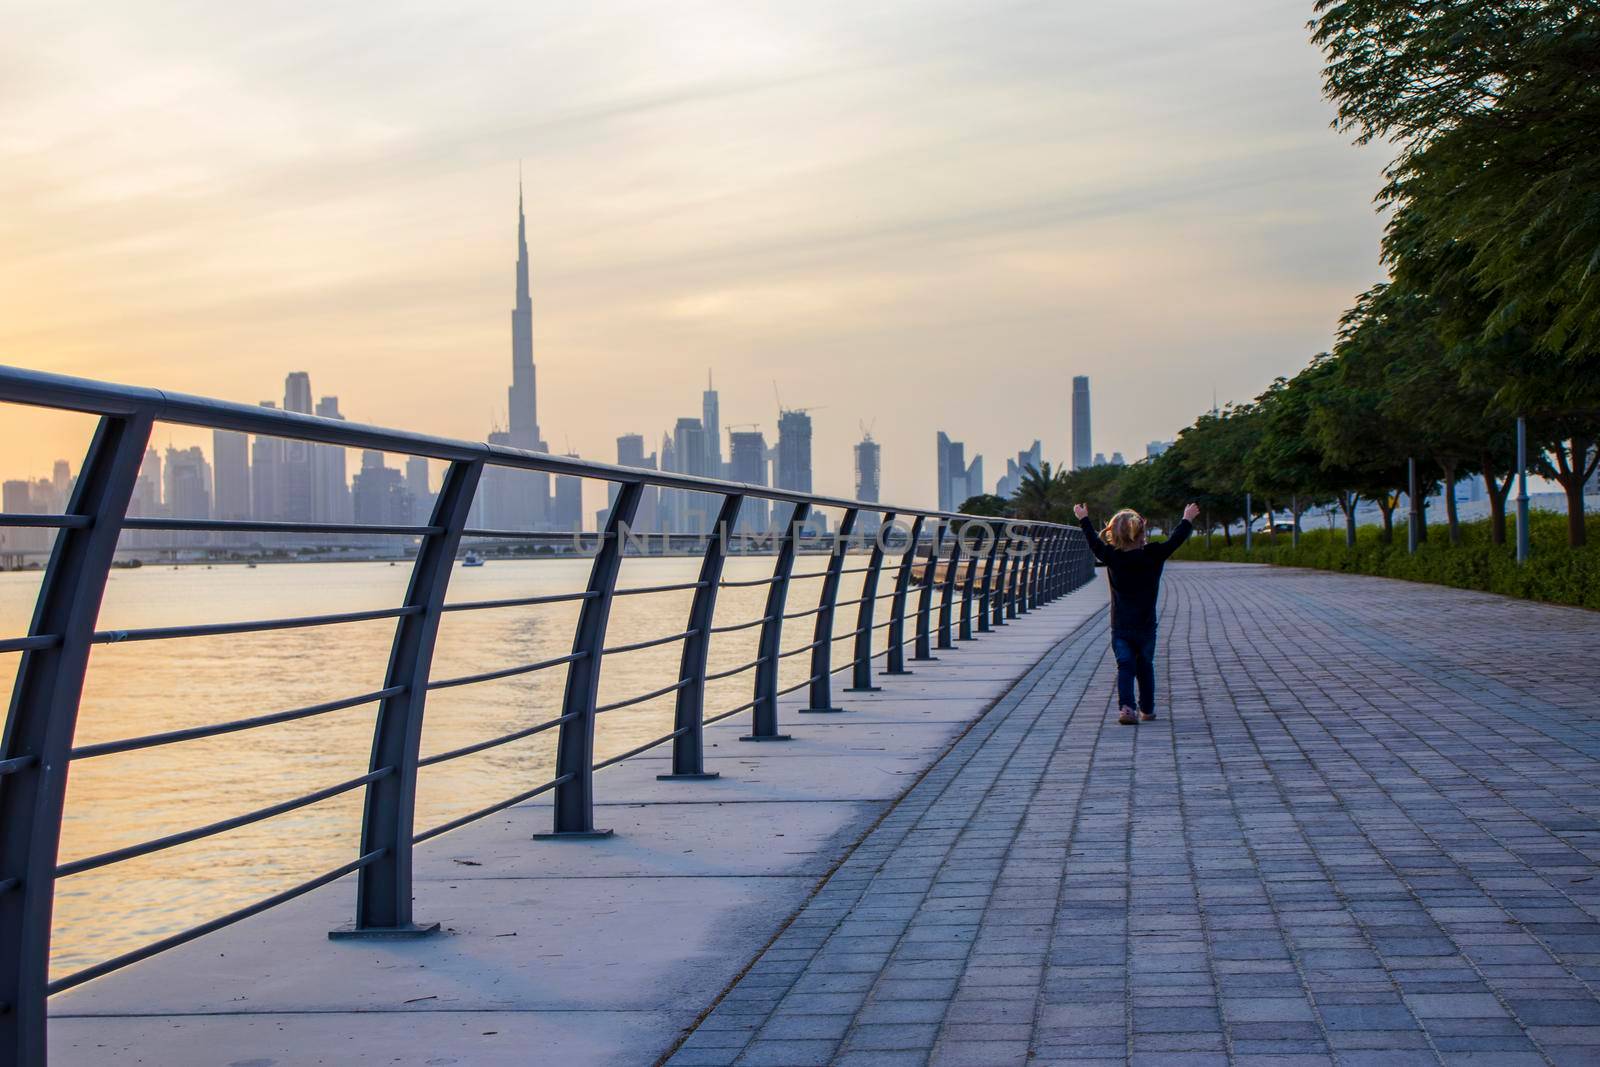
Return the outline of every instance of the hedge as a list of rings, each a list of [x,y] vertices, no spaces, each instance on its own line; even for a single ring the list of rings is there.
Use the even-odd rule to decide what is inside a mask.
[[[1526,566],[1516,564],[1513,544],[1492,545],[1487,520],[1461,524],[1462,543],[1452,546],[1443,522],[1429,523],[1427,539],[1413,556],[1407,551],[1406,523],[1396,522],[1393,543],[1382,543],[1380,527],[1359,527],[1356,546],[1346,548],[1343,529],[1304,530],[1299,549],[1292,548],[1287,533],[1271,538],[1257,533],[1248,556],[1238,535],[1230,548],[1214,533],[1208,548],[1204,536],[1196,534],[1174,558],[1178,560],[1245,562],[1303,567],[1363,574],[1491,592],[1519,598],[1600,610],[1600,515],[1586,519],[1588,547],[1568,548],[1565,515],[1534,511],[1530,524],[1531,556]],[[1512,518],[1508,540],[1515,542],[1515,522]]]

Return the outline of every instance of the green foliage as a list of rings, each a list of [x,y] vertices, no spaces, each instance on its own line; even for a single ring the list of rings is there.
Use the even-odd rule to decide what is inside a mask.
[[[1174,560],[1262,563],[1355,573],[1479,590],[1515,597],[1600,610],[1600,552],[1567,546],[1565,515],[1533,511],[1529,528],[1533,552],[1527,565],[1518,566],[1510,546],[1492,544],[1488,520],[1461,524],[1461,545],[1435,538],[1421,545],[1415,555],[1408,554],[1403,534],[1393,543],[1384,543],[1376,527],[1360,527],[1355,547],[1347,549],[1341,531],[1305,530],[1298,550],[1282,535],[1275,540],[1258,535],[1248,555],[1238,539],[1231,548],[1214,538],[1208,547],[1203,537],[1191,538]],[[1591,536],[1600,535],[1600,515],[1587,518]]]
[[[1013,514],[1010,503],[1006,499],[994,494],[980,494],[966,499],[957,510],[966,514],[990,517],[1005,517]]]

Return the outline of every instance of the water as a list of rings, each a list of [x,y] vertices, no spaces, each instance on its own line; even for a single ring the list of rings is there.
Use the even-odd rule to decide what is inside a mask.
[[[61,851],[64,862],[228,818],[366,773],[375,703],[312,718],[143,751],[76,761],[71,770]],[[306,706],[381,688],[395,622],[386,620],[265,633],[97,646],[91,656],[76,741],[86,744]],[[358,854],[362,794],[360,789],[247,828],[63,879],[57,887],[52,970],[62,975],[228,911],[349,861]],[[340,563],[135,569],[112,572],[98,628],[117,629],[379,609],[401,603],[411,568],[404,563]],[[570,653],[576,603],[451,613],[444,617],[434,663],[434,678],[464,675]],[[428,696],[422,747],[424,757],[559,716],[567,669],[563,668],[436,692]],[[423,830],[553,778],[555,730],[421,771],[416,826]],[[481,568],[455,568],[448,599],[459,602],[571,592],[585,587],[589,560],[492,561]],[[685,630],[692,590],[620,598],[613,609],[607,643],[616,646]],[[677,679],[682,645],[675,643],[605,658],[599,703],[620,700],[670,684]],[[671,731],[673,696],[601,715],[595,742],[599,760]],[[0,637],[25,634],[41,578],[37,572],[0,573]],[[698,558],[627,558],[618,588],[690,582],[698,578]],[[716,622],[722,625],[761,617],[767,589],[755,586],[721,590]],[[755,658],[758,626],[712,639],[710,670],[729,669]],[[752,696],[753,671],[708,685],[707,715],[742,704]],[[771,558],[733,558],[726,564],[728,581],[770,575]],[[789,650],[812,640],[812,618],[788,621],[782,646]],[[782,662],[780,685],[792,685],[809,675],[809,657],[801,653]],[[788,611],[814,606],[820,580],[796,581]],[[18,654],[0,655],[0,696],[9,697]],[[860,596],[862,573],[842,579],[840,601]],[[838,611],[836,635],[856,627],[856,605]],[[827,557],[800,557],[796,573],[821,571]],[[851,644],[835,644],[835,664],[849,660]],[[450,835],[421,847],[450,848]],[[883,649],[885,630],[877,631],[873,650]],[[889,601],[881,600],[877,619],[886,620]]]

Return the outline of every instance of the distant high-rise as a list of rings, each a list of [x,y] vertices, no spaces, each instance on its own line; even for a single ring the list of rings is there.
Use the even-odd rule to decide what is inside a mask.
[[[808,414],[800,410],[785,410],[780,412],[778,428],[777,465],[775,473],[776,487],[807,493],[812,492],[812,423]]]
[[[409,525],[414,521],[412,496],[406,489],[400,472],[386,465],[383,453],[372,450],[362,452],[362,466],[352,482],[352,503],[355,523],[367,525]]]
[[[550,511],[550,522],[554,529],[561,532],[581,531],[583,523],[582,494],[583,478],[569,475],[558,475],[554,477]],[[580,458],[574,453],[570,453],[570,458]]]
[[[1087,376],[1075,376],[1072,380],[1072,469],[1081,469],[1093,465],[1089,380]]]
[[[262,521],[276,521],[281,518],[280,505],[280,486],[283,451],[283,442],[281,438],[258,434],[253,439],[251,449],[251,485],[253,518]],[[276,408],[275,402],[262,401],[260,405],[265,408]]]
[[[165,495],[168,514],[171,518],[202,520],[212,518],[211,502],[212,472],[202,450],[197,446],[181,450],[168,446],[165,459]],[[202,544],[210,539],[204,531],[172,531],[171,542],[175,544]]]
[[[1042,447],[1040,441],[1035,439],[1028,450],[1019,452],[1015,460],[1008,458],[1006,474],[999,479],[996,488],[996,494],[1005,499],[1010,499],[1020,488],[1025,471],[1029,468],[1040,470],[1042,466]]]
[[[1094,453],[1091,465],[1097,467],[1106,465],[1107,461],[1104,453],[1098,452]]]
[[[1126,465],[1123,455],[1120,451],[1114,451],[1110,460],[1110,464],[1116,466],[1122,466]]]
[[[521,184],[519,180],[515,305],[512,311],[512,383],[508,390],[509,422],[507,442],[513,447],[547,453],[548,447],[541,435],[537,417],[536,373],[533,357],[529,284],[529,260]],[[535,528],[544,524],[547,516],[550,484],[546,473],[507,470],[492,481],[492,488],[500,497],[496,523],[519,529]]]
[[[617,463],[621,466],[655,470],[658,466],[656,453],[644,453],[644,437],[639,434],[625,434],[617,438]],[[658,511],[659,491],[656,486],[645,486],[642,491],[631,527],[640,532],[659,532],[660,528]],[[618,483],[608,483],[607,513],[603,513],[596,528],[602,527],[610,508],[614,506],[618,491]]]
[[[212,508],[214,518],[225,520],[248,520],[251,516],[251,493],[249,463],[249,440],[245,433],[218,429],[213,431],[213,446],[212,453],[213,469]],[[223,538],[230,541],[236,538]]]
[[[855,458],[855,499],[865,502],[878,502],[880,498],[880,463],[881,447],[868,432],[854,448]]]
[[[316,520],[313,463],[313,445],[297,438],[284,438],[281,444],[281,465],[279,471],[279,519],[292,522],[311,522]],[[312,413],[311,389],[308,373],[292,371],[285,380],[284,410],[306,414]]]
[[[702,425],[705,432],[708,452],[706,472],[712,477],[723,477],[724,471],[721,448],[720,431],[719,396],[714,388],[708,370],[708,385],[703,394],[703,409]]]
[[[975,457],[970,465],[965,461],[964,442],[953,441],[942,430],[936,434],[936,465],[938,480],[938,509],[944,511],[956,511],[969,497],[982,494],[984,485],[982,456]]]
[[[74,481],[70,473],[70,467],[66,460],[60,458],[54,462],[51,481],[56,494],[62,503],[62,509],[64,512],[66,502],[70,496]]]
[[[1173,442],[1169,441],[1154,440],[1147,443],[1147,458],[1154,458],[1164,453],[1172,446]]]
[[[673,436],[673,452],[679,473],[700,476],[710,476],[709,466],[712,450],[705,444],[706,431],[700,419],[682,417],[677,420]],[[710,498],[707,494],[680,490],[670,492],[672,521],[670,532],[696,534],[708,532],[711,522],[709,510]]]
[[[427,521],[432,515],[434,494],[430,486],[430,464],[428,458],[423,456],[410,456],[406,459],[404,478],[405,489],[412,497],[414,517],[418,523]]]
[[[348,523],[353,517],[347,473],[346,448],[335,445],[314,445],[312,453],[313,483],[313,513],[317,522]],[[337,396],[326,396],[317,401],[315,412],[320,417],[343,421]]]
[[[730,444],[728,468],[731,480],[762,486],[768,485],[767,445],[763,433],[753,431],[730,431],[729,438]],[[745,533],[764,533],[769,527],[769,501],[753,496],[746,496],[742,503],[736,529]]]

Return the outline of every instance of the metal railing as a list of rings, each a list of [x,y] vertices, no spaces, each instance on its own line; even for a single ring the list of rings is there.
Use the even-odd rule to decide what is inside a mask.
[[[604,837],[594,822],[594,771],[663,745],[671,745],[671,781],[715,778],[704,766],[704,726],[749,712],[748,742],[780,741],[779,697],[808,688],[810,713],[835,713],[831,676],[849,669],[852,692],[873,690],[873,660],[884,658],[883,675],[907,674],[905,645],[914,645],[913,662],[986,632],[1089,581],[1093,562],[1076,528],[879,505],[686,475],[628,468],[0,366],[0,402],[92,414],[99,420],[64,515],[0,515],[0,525],[56,530],[27,635],[0,635],[0,652],[21,653],[0,755],[0,1035],[0,1059],[17,1064],[44,1064],[48,997],[357,873],[354,926],[329,936],[419,937],[439,928],[412,916],[413,846],[516,804],[552,793],[552,838]],[[286,618],[110,631],[95,629],[105,586],[123,530],[146,530],[398,535],[416,539],[409,583],[401,604],[390,608]],[[210,738],[328,714],[376,702],[368,772],[326,788],[212,823],[64,863],[58,859],[68,768],[76,761]],[[395,627],[385,678],[379,689],[265,714],[93,744],[75,745],[75,727],[91,648],[98,644],[172,640],[392,620]],[[353,859],[276,894],[52,981],[48,974],[56,881],[247,826],[357,790],[365,797],[360,842]],[[448,463],[429,522],[416,526],[134,518],[127,514],[153,425],[159,422],[417,456]],[[463,536],[548,539],[549,533],[468,529],[468,517],[487,466],[604,480],[616,488],[604,530],[584,535],[593,552],[586,589],[562,594],[446,604],[447,587]],[[432,677],[433,652],[443,614],[553,603],[578,605],[570,654],[458,677]],[[558,668],[568,670],[560,712],[534,725],[422,758],[419,751],[426,693]],[[650,486],[720,495],[722,500],[694,582],[619,590],[617,577],[643,490]],[[550,780],[433,827],[414,825],[418,771],[554,730],[555,772]],[[748,497],[792,506],[775,548],[772,575],[753,581],[725,581],[722,576],[740,506]],[[607,645],[607,623],[616,598],[693,590],[683,630],[653,640]],[[606,656],[680,643],[680,671],[674,683],[609,704],[597,701]],[[670,695],[676,704],[670,733],[602,761],[593,752],[597,716]],[[807,518],[817,506],[841,511],[838,534],[825,540],[827,566],[803,576],[793,573]],[[731,625],[713,625],[720,588],[765,585],[768,595],[760,618]],[[760,626],[757,657],[736,667],[707,673],[712,637]],[[707,714],[706,683],[752,673],[751,700]],[[864,511],[898,536],[873,536],[864,565],[845,568],[847,541]],[[822,579],[816,607],[790,611],[791,584],[804,576]],[[785,649],[782,624],[809,616],[815,619],[811,642]],[[781,660],[809,655],[808,677],[780,689]],[[864,574],[860,596],[838,600],[841,575]],[[838,635],[835,612],[855,606],[856,626]],[[833,647],[851,641],[851,660],[836,665]],[[981,523],[979,539],[949,532]],[[886,628],[886,648],[874,654],[873,638]],[[878,591],[885,569],[893,572],[892,588]],[[879,601],[888,601],[888,619],[877,619]]]

